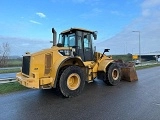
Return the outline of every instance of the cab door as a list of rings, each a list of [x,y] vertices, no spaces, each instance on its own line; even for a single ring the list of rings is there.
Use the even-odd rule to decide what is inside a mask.
[[[83,40],[84,54],[84,61],[93,61],[93,54],[92,43],[91,34],[84,34]]]
[[[80,56],[83,61],[84,61],[84,52],[83,48],[84,50],[83,45],[83,41],[81,36],[77,36],[78,40],[77,38],[78,45],[77,50],[78,55]]]

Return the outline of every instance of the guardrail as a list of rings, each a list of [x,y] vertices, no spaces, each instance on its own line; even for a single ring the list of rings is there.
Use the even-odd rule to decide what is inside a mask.
[[[16,78],[2,78],[4,79],[0,79],[0,84],[3,83],[16,82],[17,81]]]
[[[160,64],[159,62],[143,62],[134,66],[142,66],[153,65]]]

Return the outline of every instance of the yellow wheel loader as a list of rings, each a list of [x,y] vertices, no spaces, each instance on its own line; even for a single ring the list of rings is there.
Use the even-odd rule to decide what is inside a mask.
[[[109,57],[104,54],[105,52],[109,52],[109,49],[105,49],[103,53],[96,52],[93,46],[92,41],[97,39],[97,32],[79,28],[72,28],[64,31],[59,34],[58,44],[56,38],[57,34],[54,28],[52,28],[53,38],[53,45],[50,49],[46,49],[32,54],[26,53],[23,57],[22,69],[21,72],[16,74],[16,78],[19,82],[21,84],[26,87],[31,88],[40,89],[38,88],[44,89],[57,88],[61,92],[63,96],[68,97],[73,97],[78,95],[82,92],[86,82],[90,83],[96,78],[103,80],[106,84],[111,85],[116,85],[120,82],[122,74],[121,69],[118,63],[111,58],[113,57]]]

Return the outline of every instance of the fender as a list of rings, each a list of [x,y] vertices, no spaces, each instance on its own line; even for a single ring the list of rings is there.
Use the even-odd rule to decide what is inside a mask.
[[[52,73],[56,73],[55,78],[55,80],[53,80],[53,81],[52,85],[53,83],[53,88],[56,88],[56,85],[58,80],[58,76],[61,68],[68,65],[77,65],[81,67],[85,67],[85,66],[81,59],[77,57],[68,57],[64,58],[64,57],[56,61],[54,65],[53,64],[54,70],[55,70],[57,71]],[[71,64],[66,64],[66,65],[64,64],[69,62]]]
[[[106,72],[106,69],[109,65],[110,64],[114,62],[114,60],[106,59],[102,60],[99,64],[98,69],[98,71],[101,71]]]

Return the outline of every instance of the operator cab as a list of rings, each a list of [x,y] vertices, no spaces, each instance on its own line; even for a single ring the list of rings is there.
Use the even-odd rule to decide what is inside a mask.
[[[59,39],[59,41],[57,45],[59,47],[70,47],[75,48],[75,53],[76,55],[81,57],[81,58],[84,62],[87,61],[92,61],[93,59],[94,52],[93,50],[92,41],[93,39],[96,40],[97,36],[96,32],[91,31],[83,29],[77,28],[71,28],[71,29],[61,32]]]

